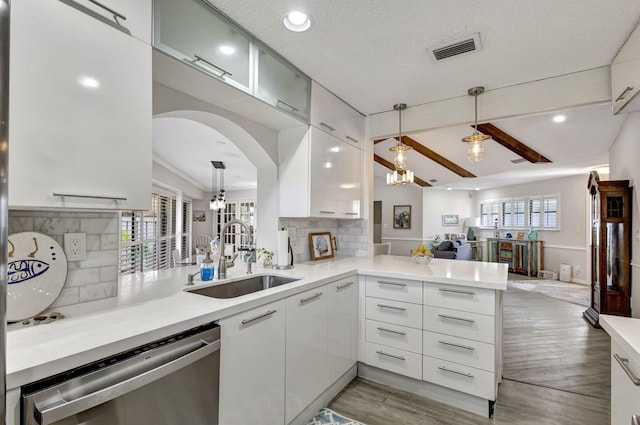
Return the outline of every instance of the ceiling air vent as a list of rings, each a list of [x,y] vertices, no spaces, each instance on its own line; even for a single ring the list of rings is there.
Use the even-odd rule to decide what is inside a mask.
[[[459,39],[447,42],[448,43],[427,49],[432,53],[435,60],[438,61],[462,54],[480,50],[481,46],[479,33],[475,33],[475,34]]]
[[[517,164],[522,163],[527,161],[526,159],[522,158],[519,158],[515,159],[511,160],[511,161],[513,164]]]
[[[427,181],[430,183],[435,183],[439,181],[436,179],[431,179]]]

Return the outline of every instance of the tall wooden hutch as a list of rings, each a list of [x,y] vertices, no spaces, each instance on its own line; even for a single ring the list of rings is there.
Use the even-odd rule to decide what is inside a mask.
[[[630,261],[631,237],[631,192],[628,180],[610,181],[600,181],[598,173],[594,171],[590,175],[588,186],[591,199],[590,214],[591,240],[590,246],[591,256],[591,298],[590,307],[582,314],[593,326],[599,327],[598,319],[600,314],[606,314],[622,316],[631,316],[630,300],[631,296]]]

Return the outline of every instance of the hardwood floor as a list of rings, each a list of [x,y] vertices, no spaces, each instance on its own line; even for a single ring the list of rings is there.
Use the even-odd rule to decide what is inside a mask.
[[[330,408],[368,425],[414,424],[419,425],[479,425],[483,424],[506,425],[608,425],[610,421],[609,337],[604,331],[591,328],[581,317],[583,307],[530,292],[510,288],[504,295],[504,366],[503,381],[500,385],[494,417],[489,419],[379,384],[357,378],[332,401]]]

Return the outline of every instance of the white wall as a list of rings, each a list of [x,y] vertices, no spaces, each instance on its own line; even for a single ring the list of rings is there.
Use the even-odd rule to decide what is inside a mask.
[[[587,222],[588,198],[587,190],[588,174],[563,178],[480,191],[476,193],[474,216],[479,216],[479,204],[483,201],[526,196],[560,194],[560,230],[552,231],[538,230],[538,239],[544,241],[544,269],[559,272],[561,263],[572,265],[572,281],[579,283],[587,283]],[[493,229],[478,230],[475,234],[482,239],[493,236]],[[507,231],[501,231],[502,236]]]
[[[381,232],[382,242],[391,242],[391,255],[407,255],[413,247],[414,248],[422,242],[423,238],[423,189],[416,185],[396,186],[388,186],[384,178],[376,177],[374,183],[374,196],[373,201],[382,201],[382,230]],[[394,205],[411,205],[411,229],[393,229],[393,209]]]
[[[466,233],[467,229],[463,227],[465,218],[473,217],[475,197],[474,192],[460,191],[453,191],[425,188],[423,198],[423,239],[432,239],[437,234],[442,238],[445,233]],[[442,216],[446,214],[453,214],[459,216],[459,224],[455,226],[443,226],[442,221]]]
[[[632,187],[632,213],[631,252],[632,258],[631,262],[632,296],[632,316],[640,319],[640,211],[640,196],[635,185],[635,180],[640,180],[640,168],[637,163],[640,158],[640,113],[631,113],[627,117],[619,134],[610,150],[610,180],[629,180]]]

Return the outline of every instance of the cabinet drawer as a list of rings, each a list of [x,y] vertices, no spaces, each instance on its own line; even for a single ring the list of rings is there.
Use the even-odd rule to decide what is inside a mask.
[[[365,331],[367,341],[419,354],[422,354],[422,330],[386,323],[370,320],[366,320]]]
[[[408,302],[418,304],[422,304],[422,282],[416,281],[370,276],[366,276],[366,295],[373,297]]]
[[[422,356],[418,354],[412,353],[368,342],[365,345],[365,360],[366,364],[420,380],[422,377]]]
[[[400,325],[420,329],[422,328],[422,306],[414,304],[406,303],[390,300],[368,297],[366,299],[366,318],[378,321]]]
[[[440,308],[425,306],[423,316],[423,329],[426,330],[443,334],[455,336],[493,344],[495,343],[495,318],[491,316]]]
[[[629,375],[625,372],[625,368],[636,379],[640,379],[640,364],[636,363],[624,350],[616,341],[612,339],[611,344],[611,394],[612,406],[616,408],[611,410],[638,410],[632,413],[640,414],[640,386],[636,386]],[[615,423],[612,415],[612,425],[616,424]],[[629,423],[629,415],[625,423]]]
[[[424,305],[428,305],[438,307],[477,313],[494,316],[495,312],[495,291],[490,289],[430,283],[425,283],[424,288]]]
[[[491,344],[426,331],[424,331],[423,338],[423,354],[429,356],[484,370],[490,372],[495,372],[495,346]]]
[[[493,373],[446,361],[427,356],[423,356],[423,380],[490,400],[495,400],[496,390],[495,374]]]

